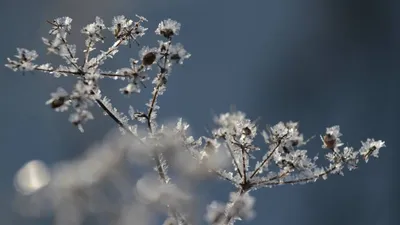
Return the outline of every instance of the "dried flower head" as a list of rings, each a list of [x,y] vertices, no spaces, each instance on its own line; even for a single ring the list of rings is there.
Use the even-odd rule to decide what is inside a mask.
[[[168,19],[167,20],[163,20],[163,21],[159,23],[158,27],[155,32],[157,34],[165,37],[166,38],[170,38],[174,35],[178,35],[180,30],[181,24],[174,20]]]
[[[326,134],[325,136],[324,134],[323,140],[324,146],[329,149],[333,149],[335,147],[336,141],[335,137],[334,136],[330,134]]]
[[[156,54],[154,52],[151,52],[147,53],[147,54],[143,56],[142,61],[144,66],[148,66],[153,64],[155,62],[156,58]]]
[[[51,99],[49,99],[46,103],[46,104],[51,106],[51,108],[56,109],[54,110],[58,111],[62,112],[67,110],[70,102],[69,100],[69,96],[68,94],[63,88],[59,87],[56,92],[52,93],[51,94]]]
[[[321,139],[323,143],[322,147],[325,148],[334,150],[334,149],[343,145],[339,137],[343,135],[340,132],[340,127],[336,125],[337,126],[333,126],[326,129],[326,134],[322,137],[321,135]]]
[[[365,142],[361,142],[362,144],[362,146],[360,150],[359,151],[362,156],[363,156],[365,161],[368,162],[369,158],[371,155],[377,158],[378,158],[378,156],[380,148],[385,147],[385,142],[380,140],[376,141],[373,139],[367,139],[367,141]]]
[[[139,56],[142,60],[142,64],[147,67],[148,66],[150,66],[156,61],[157,57],[157,48],[150,48],[146,46],[144,47],[143,47],[139,53]]]

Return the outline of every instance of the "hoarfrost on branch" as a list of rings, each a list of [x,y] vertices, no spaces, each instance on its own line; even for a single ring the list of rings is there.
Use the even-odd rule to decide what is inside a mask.
[[[72,20],[69,16],[47,21],[51,27],[48,38],[42,38],[48,52],[59,56],[65,60],[65,65],[54,66],[50,63],[36,64],[37,51],[19,48],[14,58],[8,58],[6,66],[14,71],[38,71],[58,77],[69,76],[76,79],[76,84],[68,91],[59,87],[45,103],[58,112],[71,111],[69,121],[82,132],[85,123],[94,119],[91,110],[95,104],[120,127],[120,132],[112,132],[103,143],[97,144],[78,159],[59,163],[51,169],[39,160],[33,160],[22,167],[15,176],[15,185],[20,195],[30,200],[19,206],[29,214],[39,214],[43,211],[54,211],[55,223],[81,224],[87,215],[93,214],[106,217],[119,224],[130,224],[134,221],[144,224],[152,224],[152,215],[163,212],[166,217],[164,224],[196,224],[194,208],[190,206],[195,202],[195,195],[186,187],[178,185],[185,179],[201,181],[215,177],[231,183],[238,191],[230,193],[228,203],[211,202],[203,219],[210,224],[231,224],[240,219],[251,220],[255,215],[254,207],[255,199],[250,193],[261,188],[289,184],[304,184],[327,178],[334,174],[344,174],[345,167],[353,171],[361,160],[367,162],[372,157],[378,157],[379,150],[386,145],[384,141],[371,139],[361,142],[361,147],[357,150],[350,146],[344,146],[339,126],[328,127],[325,133],[320,136],[328,166],[318,166],[318,156],[310,157],[305,147],[308,142],[301,133],[297,122],[280,122],[261,131],[256,122],[246,117],[245,113],[236,111],[219,115],[214,118],[215,126],[210,136],[196,138],[190,135],[189,126],[182,118],[170,124],[157,124],[158,99],[166,90],[173,66],[182,64],[191,56],[182,44],[174,42],[181,29],[181,24],[176,21],[169,19],[160,22],[155,32],[161,38],[155,47],[141,46],[137,59],[131,58],[128,65],[115,71],[102,71],[101,66],[105,61],[114,57],[123,45],[138,45],[148,29],[143,26],[148,20],[140,15],[133,20],[122,16],[116,16],[108,28],[100,17],[80,30],[86,38],[81,60],[77,56],[76,46],[68,42]],[[126,86],[119,88],[124,95],[140,94],[143,89],[152,86],[150,99],[143,109],[129,107],[129,118],[112,106],[111,100],[102,94],[99,79],[125,80]],[[155,173],[150,173],[133,180],[128,172],[133,165],[151,167]],[[107,49],[94,54],[96,44],[105,40],[107,30],[111,31],[114,41]],[[259,133],[264,139],[265,145],[256,145],[254,140]],[[158,72],[154,73],[152,69],[157,68]]]

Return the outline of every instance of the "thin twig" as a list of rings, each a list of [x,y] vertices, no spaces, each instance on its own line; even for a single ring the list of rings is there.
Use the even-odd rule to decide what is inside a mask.
[[[238,183],[231,179],[225,176],[221,173],[218,171],[214,169],[209,169],[218,176],[234,184],[238,185]]]
[[[242,145],[241,147],[242,157],[242,161],[243,179],[242,184],[246,184],[247,181],[246,176],[247,171],[246,170],[246,156],[245,152],[247,151],[245,149]]]
[[[229,144],[227,140],[226,142],[225,142],[229,151],[233,161],[241,178],[243,178],[243,175],[237,162],[232,149]]]
[[[151,119],[151,115],[153,111],[154,107],[155,104],[158,96],[159,90],[159,89],[161,86],[161,84],[158,84],[156,87],[155,93],[153,95],[152,99],[148,112],[147,116],[145,117],[147,120],[147,124],[148,128],[152,134]]]
[[[255,170],[252,174],[251,173],[250,179],[254,177],[258,172],[270,159],[278,148],[282,142],[282,139],[286,137],[287,135],[286,133],[283,137],[278,140],[278,142],[272,151],[271,150],[267,157],[267,158],[263,160],[263,161]]]
[[[165,85],[162,80],[165,75],[164,73],[167,71],[166,64],[167,66],[167,58],[171,42],[171,38],[169,38],[169,44],[165,54],[163,57],[164,57],[164,67],[162,67],[159,65],[161,71],[159,75],[160,82],[157,85],[154,92],[150,106],[148,110],[147,119],[147,124],[150,131],[151,132],[152,132],[151,121],[151,115],[154,109],[154,107],[158,97],[160,87],[164,84]]]
[[[37,67],[34,69],[37,71],[48,73],[63,73],[73,75],[81,76],[85,74],[86,74],[86,72],[78,71],[59,70],[55,69],[45,69]],[[102,76],[109,77],[129,77],[129,75],[119,74],[115,73],[103,72],[98,73]]]
[[[99,61],[101,61],[110,54],[111,54],[111,52],[116,50],[119,46],[120,45],[121,45],[123,41],[122,39],[118,39],[110,48],[109,46],[109,49],[103,54],[102,55],[98,60]],[[98,63],[95,63],[91,65],[87,68],[89,69],[96,66],[100,66],[99,65]]]
[[[90,51],[92,43],[93,43],[91,39],[90,40],[87,46],[85,53],[84,61],[82,67],[83,69],[88,62],[89,60]]]
[[[129,127],[116,117],[107,107],[103,102],[101,99],[96,99],[96,101],[98,104],[107,114],[109,116],[122,128],[126,131],[133,135],[135,138],[136,136],[129,128]],[[140,143],[144,144],[140,139],[140,138],[136,137],[142,142]]]
[[[267,185],[276,185],[289,184],[293,184],[307,182],[313,180],[318,179],[324,176],[329,174],[334,170],[336,169],[336,166],[333,166],[333,167],[327,170],[326,171],[311,177],[298,179],[290,180],[286,181],[278,180],[277,182],[276,179],[264,181],[254,184],[254,186]],[[275,181],[275,182],[268,183],[271,181]]]

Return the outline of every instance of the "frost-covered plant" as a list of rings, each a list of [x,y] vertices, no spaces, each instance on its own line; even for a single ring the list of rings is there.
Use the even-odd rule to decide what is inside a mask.
[[[159,108],[157,100],[165,92],[173,64],[182,64],[190,55],[181,44],[174,42],[181,28],[180,22],[169,19],[161,22],[154,32],[162,38],[156,47],[142,47],[139,53],[139,59],[131,59],[128,67],[112,71],[105,71],[100,68],[106,60],[114,56],[122,45],[140,44],[139,40],[148,29],[142,26],[147,20],[139,15],[135,21],[118,15],[107,28],[101,18],[97,17],[94,22],[84,27],[81,31],[86,37],[82,60],[78,59],[75,45],[68,42],[72,19],[66,16],[49,22],[51,39],[42,38],[49,52],[60,56],[66,61],[65,65],[38,64],[34,62],[38,56],[37,51],[18,48],[15,59],[8,58],[6,66],[15,71],[39,71],[56,76],[74,76],[77,84],[69,92],[59,87],[46,103],[57,111],[72,111],[69,121],[83,132],[84,123],[92,119],[91,106],[96,105],[119,126],[121,132],[114,132],[102,143],[94,146],[78,159],[57,164],[51,170],[39,160],[30,161],[16,173],[15,182],[20,197],[17,202],[22,210],[30,215],[49,211],[54,212],[55,224],[82,224],[86,216],[94,215],[99,218],[106,218],[116,224],[150,224],[155,214],[164,213],[166,219],[164,224],[197,224],[194,204],[196,200],[187,185],[181,185],[187,181],[209,179],[216,177],[227,181],[237,188],[237,192],[231,192],[227,203],[213,202],[208,206],[204,218],[209,224],[233,224],[237,219],[253,219],[255,198],[249,194],[259,188],[290,184],[302,184],[324,179],[333,174],[342,174],[346,166],[350,170],[356,169],[360,160],[367,162],[371,156],[378,157],[379,149],[386,146],[382,140],[367,139],[358,150],[343,145],[339,126],[329,127],[321,137],[323,148],[327,149],[325,157],[329,163],[325,166],[317,165],[317,157],[310,158],[304,148],[307,141],[300,132],[298,122],[280,122],[259,132],[256,122],[246,118],[245,114],[239,111],[222,114],[213,118],[216,126],[209,137],[193,138],[189,132],[189,125],[181,119],[174,123],[159,125],[156,121]],[[153,91],[144,111],[129,109],[129,118],[115,109],[101,91],[99,80],[105,78],[126,80],[127,84],[119,90],[124,94],[141,93],[146,81],[151,78],[150,70],[155,67],[159,69],[152,81]],[[93,56],[96,43],[105,41],[104,30],[110,30],[115,41],[108,49]],[[154,166],[154,173],[150,172],[139,178],[132,178],[131,171],[133,166]],[[267,145],[263,148],[253,142],[260,132]]]

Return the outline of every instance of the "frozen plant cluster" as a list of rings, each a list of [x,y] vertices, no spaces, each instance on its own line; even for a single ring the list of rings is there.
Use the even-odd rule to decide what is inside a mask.
[[[165,91],[170,78],[172,66],[181,64],[191,56],[180,43],[175,43],[176,36],[180,33],[181,24],[176,21],[169,19],[160,22],[154,33],[162,38],[155,47],[142,46],[137,59],[129,59],[129,66],[112,72],[100,69],[105,61],[114,57],[122,46],[140,45],[140,39],[148,29],[143,26],[147,19],[138,15],[134,21],[123,16],[116,16],[108,28],[100,17],[80,30],[86,38],[81,61],[77,56],[76,46],[68,42],[72,19],[66,16],[48,22],[51,27],[49,32],[50,38],[42,38],[48,52],[59,56],[65,60],[66,65],[35,64],[38,54],[33,50],[18,48],[14,59],[8,58],[6,66],[15,71],[38,71],[59,77],[64,76],[75,77],[76,83],[70,91],[58,87],[46,103],[56,111],[71,111],[69,121],[81,131],[86,122],[93,119],[92,106],[96,105],[121,128],[111,133],[103,142],[95,145],[77,159],[58,163],[50,168],[39,160],[33,160],[25,164],[15,175],[15,185],[18,192],[16,203],[22,213],[32,216],[41,216],[52,213],[56,225],[66,224],[75,225],[89,222],[124,225],[137,224],[143,225],[158,223],[154,218],[164,218],[164,224],[179,225],[200,224],[206,222],[213,225],[233,224],[240,219],[251,220],[255,215],[254,207],[255,198],[250,194],[257,189],[288,184],[305,184],[337,174],[343,175],[345,169],[354,170],[360,161],[368,162],[371,157],[378,157],[379,149],[386,146],[384,141],[371,139],[364,141],[358,150],[343,144],[339,126],[328,127],[321,137],[327,163],[317,165],[318,157],[309,157],[304,147],[308,142],[300,132],[298,122],[281,122],[260,132],[257,124],[240,111],[234,111],[214,117],[215,127],[208,137],[193,138],[189,131],[189,125],[182,119],[165,124],[157,124],[157,115],[159,110],[158,99]],[[127,117],[112,106],[111,100],[102,94],[99,80],[108,78],[127,82],[120,90],[123,95],[138,94],[148,86],[147,81],[151,79],[152,91],[149,101],[141,111],[130,106]],[[219,178],[233,185],[237,191],[230,193],[226,203],[214,201],[207,206],[205,215],[197,215],[200,210],[196,209],[196,197],[189,183],[203,182],[214,178]],[[107,29],[115,41],[105,50],[96,50],[96,44],[104,42]],[[259,133],[266,143],[260,147],[254,141]],[[141,175],[135,174],[136,168],[153,168]],[[150,74],[155,67],[158,71]]]

